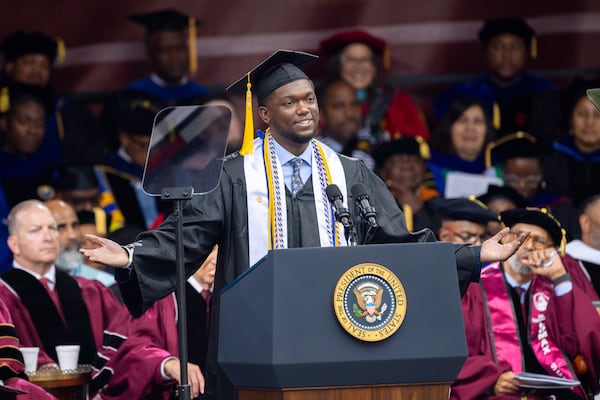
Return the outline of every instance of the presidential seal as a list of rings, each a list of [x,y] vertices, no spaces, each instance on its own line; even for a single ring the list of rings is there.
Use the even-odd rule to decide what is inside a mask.
[[[405,291],[403,285],[394,273],[382,265],[367,263],[354,265],[344,273],[338,281],[334,290],[333,299],[334,312],[339,322],[345,331],[359,340],[373,342],[386,339],[396,332],[404,320],[407,308]]]

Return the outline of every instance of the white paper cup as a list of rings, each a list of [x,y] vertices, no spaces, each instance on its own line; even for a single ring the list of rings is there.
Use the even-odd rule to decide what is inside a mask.
[[[77,369],[78,363],[78,358],[80,349],[80,345],[60,345],[56,347],[56,351],[58,359],[59,366],[61,370],[73,370]]]
[[[38,358],[39,352],[39,347],[21,347],[20,350],[23,356],[25,365],[25,372],[30,373],[37,371]]]

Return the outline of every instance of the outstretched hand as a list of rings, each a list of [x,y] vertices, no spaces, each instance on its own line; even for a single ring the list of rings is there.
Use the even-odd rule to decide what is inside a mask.
[[[504,228],[491,238],[481,244],[480,261],[484,263],[500,261],[504,261],[514,254],[525,240],[529,234],[529,232],[525,232],[516,237],[513,237],[512,240],[507,240],[501,242],[505,237],[509,239],[510,228]]]
[[[93,249],[80,249],[81,253],[92,261],[100,263],[108,266],[121,268],[126,267],[129,262],[129,256],[126,250],[119,244],[111,240],[90,234],[85,234],[86,238],[97,247]]]

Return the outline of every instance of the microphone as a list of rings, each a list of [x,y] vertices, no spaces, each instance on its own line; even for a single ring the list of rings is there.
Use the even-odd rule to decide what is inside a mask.
[[[348,209],[344,207],[343,202],[343,196],[338,186],[334,184],[326,186],[326,194],[329,200],[333,205],[335,211],[335,215],[336,221],[340,222],[344,227],[346,231],[352,228],[353,224],[350,213]]]
[[[361,216],[362,220],[368,224],[370,228],[378,228],[377,217],[377,213],[374,207],[372,207],[369,200],[369,196],[366,191],[365,187],[360,182],[352,186],[351,191],[352,195],[355,200],[358,207],[360,216]]]

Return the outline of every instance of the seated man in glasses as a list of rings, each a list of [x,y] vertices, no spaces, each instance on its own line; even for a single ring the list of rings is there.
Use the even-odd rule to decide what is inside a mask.
[[[451,199],[437,198],[431,200],[432,206],[436,214],[440,221],[440,226],[438,230],[438,236],[441,241],[474,245],[479,245],[488,238],[487,227],[488,222],[500,220],[498,215],[489,209],[482,203],[473,198],[455,198]]]
[[[600,317],[591,302],[598,298],[581,269],[568,258],[564,258],[565,232],[555,218],[545,209],[529,208],[505,211],[500,214],[502,222],[511,228],[510,236],[529,233],[521,248],[503,263],[492,263],[482,270],[480,282],[471,284],[462,300],[469,356],[452,387],[451,399],[511,398],[544,399],[553,394],[555,399],[585,399],[598,391],[598,379],[600,372]],[[517,375],[522,372],[536,373],[554,377],[578,380],[582,383],[569,389],[554,389],[550,391],[525,389]]]

